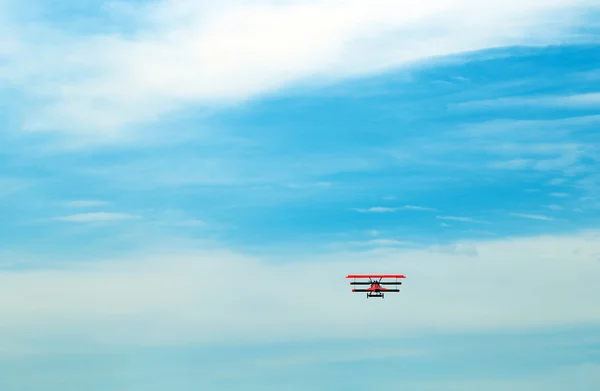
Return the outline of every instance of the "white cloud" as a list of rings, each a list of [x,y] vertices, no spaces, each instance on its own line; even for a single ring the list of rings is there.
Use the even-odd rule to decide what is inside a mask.
[[[294,154],[274,157],[266,160],[264,154],[236,148],[216,149],[202,153],[168,153],[158,156],[128,159],[120,161],[106,163],[100,166],[79,167],[78,173],[91,176],[101,181],[110,181],[126,188],[154,190],[156,186],[186,186],[199,184],[224,186],[233,185],[250,185],[256,190],[267,190],[266,185],[271,185],[271,194],[281,190],[290,194],[289,189],[298,194],[321,191],[326,192],[335,188],[333,183],[320,181],[318,177],[344,172],[378,168],[383,166],[377,156],[348,156],[333,154],[304,154],[301,160]],[[289,182],[293,182],[296,186],[290,187]]]
[[[554,185],[557,186],[565,183],[566,181],[566,179],[562,178],[553,178],[549,183],[550,185]]]
[[[561,152],[556,152],[557,156],[553,158],[542,158],[538,156],[527,159],[523,158],[512,159],[504,161],[499,161],[491,163],[489,167],[497,169],[520,170],[531,169],[543,171],[551,171],[561,169],[566,173],[580,168],[577,165],[584,153],[580,151],[571,151],[563,145],[562,148],[566,150]]]
[[[32,182],[28,180],[18,178],[6,177],[0,177],[0,198],[11,195],[27,188],[31,186]]]
[[[429,248],[429,251],[436,253],[448,254],[459,255],[476,256],[478,253],[477,246],[472,244],[466,243],[452,243],[454,244],[444,246],[436,245]]]
[[[433,208],[417,206],[413,205],[406,205],[401,209],[409,210],[428,211],[437,211],[437,210]]]
[[[411,332],[444,331],[489,331],[539,328],[600,322],[597,301],[600,291],[597,255],[600,251],[600,231],[568,236],[550,236],[465,242],[432,251],[428,249],[392,249],[368,251],[349,251],[310,257],[311,262],[303,262],[309,256],[291,255],[283,263],[224,251],[158,251],[151,249],[130,258],[102,262],[85,262],[40,270],[8,270],[0,274],[0,311],[3,315],[0,339],[12,343],[53,339],[98,343],[103,345],[122,344],[209,343],[330,337],[362,338],[372,319],[386,312],[386,321],[378,325],[378,334],[383,338],[399,337]],[[348,273],[401,273],[407,276],[399,293],[378,301],[353,293],[345,277]],[[561,289],[547,289],[559,281]],[[390,307],[403,309],[389,312]]]
[[[373,360],[388,359],[393,359],[409,357],[417,357],[426,355],[426,351],[419,349],[412,349],[393,347],[379,347],[381,346],[363,348],[353,346],[344,348],[330,348],[315,354],[314,350],[310,352],[300,353],[291,353],[287,350],[285,355],[277,355],[276,357],[256,358],[253,362],[254,369],[271,370],[279,370],[286,367],[295,367],[307,365],[341,363],[348,363]]]
[[[363,241],[354,241],[345,243],[346,245],[350,244],[351,245],[368,246],[387,247],[406,246],[410,246],[416,244],[409,241],[401,241],[394,239],[389,239],[381,238],[379,239],[375,239]]]
[[[355,210],[361,213],[389,213],[396,212],[402,210],[430,211],[436,211],[436,209],[425,207],[410,205],[406,205],[402,207],[379,207],[359,208],[355,208]]]
[[[575,134],[580,128],[593,126],[599,124],[600,116],[587,116],[571,117],[564,119],[538,120],[493,120],[465,126],[449,133],[455,137],[455,145],[450,147],[457,149],[456,145],[462,145],[461,150],[467,145],[472,152],[484,152],[491,157],[486,166],[493,169],[510,170],[534,170],[550,172],[560,171],[565,176],[572,176],[588,172],[585,161],[593,157],[596,152],[593,144],[574,141]],[[565,178],[556,178],[549,183],[556,186],[565,183]]]
[[[553,96],[523,97],[500,98],[496,99],[475,101],[465,102],[453,105],[454,107],[465,108],[499,108],[531,106],[542,107],[550,107],[589,108],[600,107],[600,93],[594,92],[595,93],[573,94],[575,95]]]
[[[534,161],[531,159],[524,159],[520,158],[518,159],[513,159],[505,161],[501,161],[495,162],[490,164],[490,167],[494,168],[507,169],[521,170],[526,169],[530,167]]]
[[[530,214],[516,213],[512,213],[509,215],[516,217],[518,217],[528,219],[541,220],[548,221],[552,221],[555,219],[553,218],[548,216],[536,214]]]
[[[100,206],[104,206],[108,204],[108,202],[99,200],[73,200],[75,201],[70,201],[65,204],[69,207],[76,208],[87,208]]]
[[[600,69],[595,69],[595,70],[580,72],[576,73],[577,77],[581,80],[582,79],[586,81],[595,81],[600,80]]]
[[[469,217],[453,216],[442,216],[438,215],[437,217],[436,215],[436,219],[442,220],[446,220],[464,222],[481,222],[479,221]]]
[[[554,192],[549,194],[550,196],[558,198],[564,198],[569,196],[569,194],[567,193],[558,192]]]
[[[69,215],[55,218],[55,220],[59,221],[79,223],[99,222],[116,221],[135,219],[139,217],[138,216],[122,213],[98,212],[93,212],[89,213],[82,213]]]
[[[367,208],[356,208],[355,210],[361,213],[388,213],[395,212],[400,208],[394,207],[371,207]]]
[[[403,383],[405,388],[413,390],[426,391],[434,391],[438,390],[451,391],[479,390],[494,391],[562,391],[566,389],[581,391],[596,391],[600,385],[600,365],[592,361],[564,366],[554,366],[550,371],[535,371],[531,374],[520,374],[513,377],[509,376],[484,376],[475,378],[471,374],[461,377],[454,374],[452,379],[415,381],[407,381]],[[383,381],[380,387],[385,388],[392,388],[398,384],[391,382],[387,384]]]
[[[205,227],[209,224],[207,222],[194,216],[189,215],[183,211],[175,209],[168,209],[160,213],[155,213],[152,220],[160,225],[163,225],[177,227]],[[214,225],[211,227],[216,228]]]
[[[507,45],[544,45],[565,37],[579,22],[578,12],[588,10],[597,3],[592,0],[566,1],[514,0],[492,3],[469,0],[439,0],[417,1],[373,0],[368,2],[353,0],[288,1],[277,4],[266,1],[197,2],[190,0],[162,0],[127,12],[132,24],[126,27],[128,35],[71,36],[68,31],[57,31],[31,21],[15,20],[4,23],[13,34],[6,36],[1,51],[7,65],[0,70],[0,79],[21,87],[41,104],[35,112],[31,112],[26,125],[28,129],[56,129],[114,136],[127,127],[143,121],[150,121],[190,104],[200,104],[207,108],[223,104],[233,104],[287,87],[305,86],[307,82],[328,82],[387,69],[433,57]]]

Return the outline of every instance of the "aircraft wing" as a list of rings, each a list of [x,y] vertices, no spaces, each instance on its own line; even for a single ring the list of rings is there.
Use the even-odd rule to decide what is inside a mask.
[[[392,274],[379,274],[381,275],[374,274],[370,275],[368,274],[364,275],[354,274],[350,274],[345,277],[347,278],[355,278],[353,279],[360,278],[358,279],[365,278],[378,278],[376,279],[385,278],[406,278],[405,276],[400,274],[396,275]]]

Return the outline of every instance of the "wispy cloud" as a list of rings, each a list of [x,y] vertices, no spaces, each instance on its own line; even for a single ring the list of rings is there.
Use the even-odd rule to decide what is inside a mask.
[[[366,246],[385,247],[408,246],[414,246],[416,243],[409,241],[402,241],[394,239],[387,239],[381,238],[379,239],[375,239],[363,241],[355,241],[347,242],[344,244],[351,245]]]
[[[513,171],[517,175],[528,175],[527,172],[535,171],[545,175],[572,177],[591,174],[589,163],[597,156],[593,130],[600,122],[600,116],[594,115],[572,117],[572,113],[565,111],[560,117],[542,120],[538,119],[496,119],[480,121],[474,121],[469,117],[464,118],[467,123],[454,124],[438,131],[434,137],[428,135],[404,141],[389,149],[391,154],[411,153],[412,163],[431,168],[435,167],[440,172],[452,169],[452,175],[468,175],[474,172],[482,173],[489,181],[508,175],[506,171]],[[509,117],[515,115],[510,111],[503,114]],[[493,114],[488,115],[493,118]]]
[[[89,208],[101,206],[104,206],[108,204],[108,202],[99,200],[75,200],[66,202],[67,207],[78,208]]]
[[[402,349],[395,347],[383,348],[385,347],[372,347],[364,349],[346,348],[332,350],[315,355],[311,352],[299,353],[293,353],[289,355],[257,360],[256,365],[263,369],[267,369],[272,370],[284,367],[293,367],[310,365],[366,361],[366,360],[391,359],[402,357],[417,357],[427,355],[427,351],[418,349]]]
[[[507,169],[511,169],[518,170],[530,168],[536,162],[531,159],[525,159],[519,158],[521,159],[510,159],[512,160],[494,162],[490,164],[490,167],[494,168]]]
[[[470,257],[478,255],[478,250],[476,245],[465,243],[455,243],[450,245],[435,245],[430,247],[429,251],[434,253],[438,253],[456,255],[470,256]]]
[[[10,50],[3,50],[6,63],[0,78],[23,87],[26,92],[43,102],[28,118],[26,128],[95,132],[104,136],[114,136],[124,129],[195,103],[208,107],[235,103],[301,83],[319,80],[334,80],[379,71],[433,57],[507,45],[545,44],[567,37],[577,22],[576,18],[564,18],[564,12],[573,8],[592,9],[597,4],[591,0],[543,2],[538,0],[510,1],[491,5],[472,0],[435,0],[408,3],[386,0],[336,2],[329,0],[288,2],[276,5],[267,1],[250,4],[240,1],[210,4],[202,2],[164,0],[154,4],[141,6],[126,17],[135,24],[122,34],[108,33],[76,37],[67,29],[58,32],[41,23],[19,20],[11,21]],[[554,26],[550,31],[545,27],[550,23]]]
[[[534,107],[589,108],[600,108],[600,92],[589,93],[570,95],[548,96],[535,96],[519,97],[501,98],[464,102],[452,105],[458,108],[500,108],[504,109],[510,107],[522,107],[527,106]]]
[[[406,205],[401,209],[408,210],[427,211],[437,211],[436,209],[428,207],[417,206],[413,205]]]
[[[11,195],[27,188],[31,186],[32,182],[28,180],[16,178],[8,177],[0,177],[0,197]]]
[[[436,219],[443,220],[455,221],[464,222],[482,222],[469,217],[453,216],[444,216],[438,215],[437,214]]]
[[[436,209],[427,207],[416,206],[412,205],[407,205],[400,207],[379,207],[359,208],[355,208],[355,210],[361,213],[391,213],[403,210],[426,211],[436,211]]]
[[[361,213],[388,213],[395,212],[400,209],[399,208],[393,207],[372,207],[368,208],[355,208],[355,210]]]
[[[58,217],[53,220],[59,221],[78,223],[103,222],[118,221],[136,219],[140,216],[122,213],[98,212],[93,212],[91,213],[81,213]]]
[[[566,181],[566,179],[562,178],[554,178],[548,183],[551,185],[557,186],[565,183]]]
[[[555,219],[546,215],[534,214],[516,213],[512,213],[509,215],[516,217],[518,217],[528,219],[539,220],[550,221],[554,221]]]

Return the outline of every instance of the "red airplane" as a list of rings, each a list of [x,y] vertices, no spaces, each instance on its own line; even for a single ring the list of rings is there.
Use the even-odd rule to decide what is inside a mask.
[[[370,287],[366,289],[352,289],[352,292],[367,292],[367,298],[372,297],[379,297],[384,298],[384,292],[399,292],[399,289],[389,289],[382,286],[383,285],[401,285],[402,282],[397,281],[400,278],[407,278],[403,275],[349,275],[345,278],[360,279],[364,279],[368,278],[369,281],[350,282],[351,285],[369,285]],[[397,280],[392,282],[381,282],[381,280],[386,278],[395,278]]]

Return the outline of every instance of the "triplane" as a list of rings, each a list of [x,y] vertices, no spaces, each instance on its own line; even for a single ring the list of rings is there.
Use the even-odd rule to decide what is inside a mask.
[[[379,297],[384,298],[384,292],[399,292],[399,289],[391,289],[383,287],[383,285],[400,285],[403,283],[397,280],[399,279],[406,278],[404,275],[349,275],[345,277],[355,279],[355,281],[350,282],[350,285],[369,285],[369,287],[365,289],[352,289],[352,292],[366,292],[367,298],[372,297]],[[382,282],[381,279],[395,278],[395,281]],[[356,279],[368,279],[368,281],[356,281]]]

